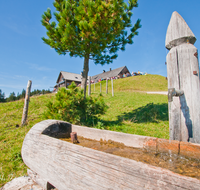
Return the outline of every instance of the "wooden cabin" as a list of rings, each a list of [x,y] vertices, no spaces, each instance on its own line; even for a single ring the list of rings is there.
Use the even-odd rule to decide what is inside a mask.
[[[59,87],[66,87],[66,88],[74,81],[77,86],[80,84],[81,84],[81,82],[82,78],[80,74],[71,73],[69,72],[61,71],[59,74],[58,78],[56,83],[57,83],[54,87],[55,90],[57,91]]]
[[[74,81],[77,86],[81,84],[82,78],[81,74],[72,73],[63,71],[62,70],[59,74],[58,78],[54,87],[54,91],[57,91],[59,87],[66,87],[66,88]],[[109,79],[113,77],[121,78],[128,73],[131,74],[126,66],[124,66],[113,70],[111,70],[111,67],[109,71],[102,70],[104,72],[97,75],[91,77],[92,82],[98,82],[100,80],[104,80]]]
[[[97,75],[91,77],[91,80],[95,82],[95,83],[99,81],[100,80],[104,80],[112,78],[112,77],[123,78],[123,76],[127,74],[127,73],[131,74],[130,73],[127,67],[125,66],[124,66],[113,70],[111,70],[111,67],[109,71],[107,71],[103,70],[103,73],[101,73]]]

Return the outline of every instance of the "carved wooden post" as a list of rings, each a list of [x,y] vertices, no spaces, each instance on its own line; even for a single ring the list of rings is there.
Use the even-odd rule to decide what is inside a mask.
[[[91,94],[91,77],[89,75],[89,79],[88,90],[88,96],[92,95]]]
[[[199,67],[197,49],[193,44],[195,43],[196,39],[193,33],[184,20],[176,11],[172,15],[167,31],[165,44],[166,48],[170,50],[167,56],[168,89],[169,88],[168,92],[169,104],[168,102],[169,112],[170,140],[188,141],[196,143],[200,143],[200,88]]]
[[[106,79],[106,94],[108,94],[108,79]]]
[[[27,119],[28,111],[29,102],[30,94],[31,86],[32,82],[33,81],[29,80],[27,86],[25,98],[24,106],[22,118],[21,126],[25,125]]]
[[[114,92],[113,83],[113,79],[111,79],[112,92],[112,96],[114,96]]]

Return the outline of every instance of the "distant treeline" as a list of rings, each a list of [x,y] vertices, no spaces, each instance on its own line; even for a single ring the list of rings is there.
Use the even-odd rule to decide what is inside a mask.
[[[20,99],[25,98],[26,91],[24,90],[26,89],[23,89],[21,94],[19,93],[18,92],[17,97],[14,92],[10,93],[9,97],[7,98],[5,98],[5,92],[4,94],[0,88],[0,102],[6,102],[15,101]],[[47,90],[44,89],[42,90],[37,89],[36,91],[36,89],[30,93],[30,96],[44,94],[51,93],[51,91],[49,89]]]

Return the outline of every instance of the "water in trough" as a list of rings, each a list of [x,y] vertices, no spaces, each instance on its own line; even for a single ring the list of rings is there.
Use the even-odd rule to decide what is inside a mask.
[[[79,143],[76,144],[78,145],[96,150],[101,151],[119,156],[131,159],[145,163],[155,166],[167,169],[179,174],[200,179],[200,160],[191,158],[184,157],[180,155],[168,153],[150,152],[145,151],[147,150],[130,147],[125,146],[123,143],[116,142],[109,140],[108,141],[102,140],[98,141],[89,139],[79,136],[78,139]],[[64,138],[60,139],[62,140],[72,143],[70,138]]]

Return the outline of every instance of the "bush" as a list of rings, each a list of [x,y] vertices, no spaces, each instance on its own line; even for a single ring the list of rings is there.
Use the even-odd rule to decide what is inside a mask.
[[[98,122],[98,117],[100,114],[104,114],[107,109],[107,107],[103,100],[103,98],[101,94],[96,98],[88,97],[84,98],[84,94],[83,91],[76,87],[75,83],[73,81],[72,84],[68,87],[69,89],[64,88],[60,88],[57,93],[55,101],[49,101],[47,105],[48,110],[44,113],[44,117],[47,119],[53,119],[62,120],[75,124],[80,124],[89,126],[94,125]]]

